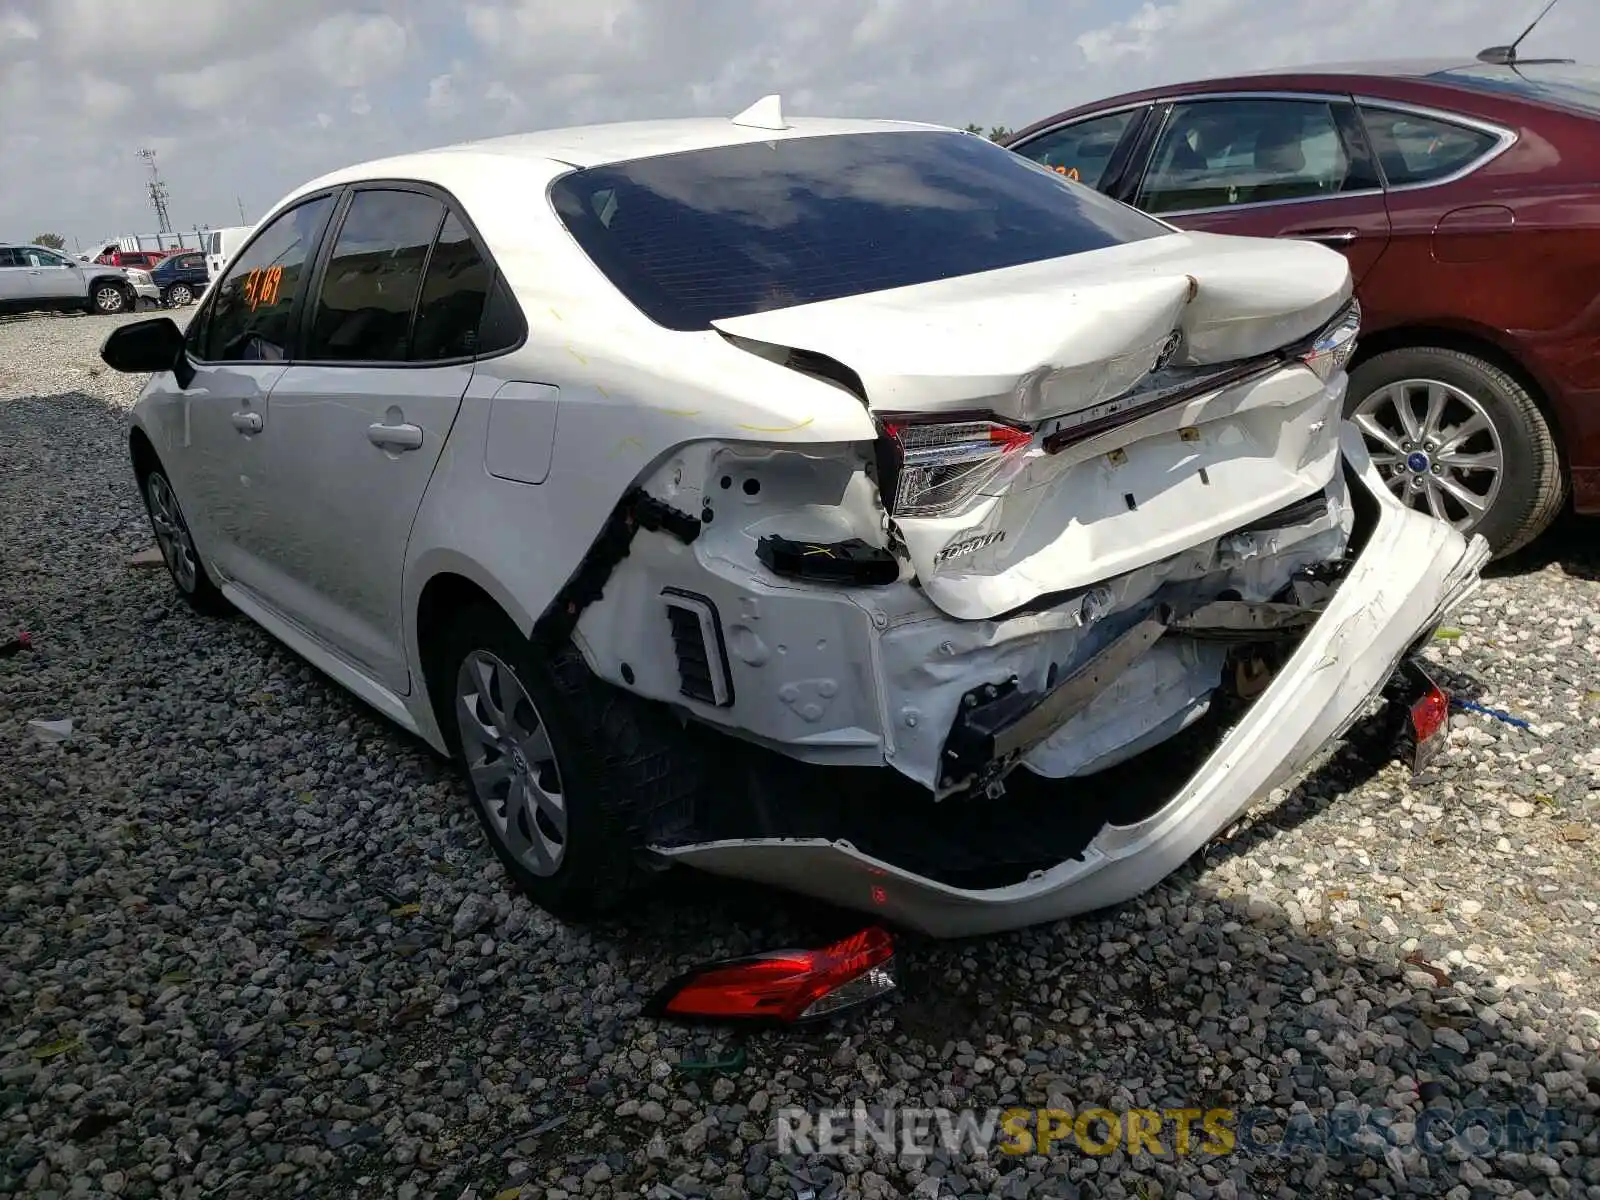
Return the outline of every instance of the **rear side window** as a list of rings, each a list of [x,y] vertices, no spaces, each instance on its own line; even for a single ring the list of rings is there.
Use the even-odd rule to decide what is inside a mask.
[[[354,194],[325,268],[304,356],[308,360],[364,362],[404,362],[408,355],[412,321],[430,248],[446,214],[441,200],[414,191],[366,190]]]
[[[437,361],[470,356],[478,350],[478,334],[493,273],[461,221],[453,212],[445,221],[429,260],[414,325],[410,355],[412,361]]]
[[[1261,203],[1306,200],[1375,188],[1378,182],[1367,165],[1353,159],[1345,149],[1332,106],[1327,101],[1263,98],[1255,99],[1204,100],[1176,104],[1157,143],[1150,169],[1139,191],[1138,206],[1153,213],[1191,212]]]
[[[580,170],[560,178],[552,187],[551,201],[575,239],[621,292],[655,322],[675,330],[706,329],[713,320],[985,272],[1166,235],[1166,226],[981,138],[962,133],[910,131],[789,138],[673,154]]]
[[[0,268],[21,267],[25,265],[20,252],[10,248],[0,247]]]
[[[323,196],[298,205],[271,221],[242,253],[212,291],[211,307],[194,353],[204,361],[284,361],[309,253],[317,243],[332,208],[332,196]]]
[[[1363,106],[1360,114],[1390,186],[1426,183],[1446,178],[1470,167],[1494,149],[1500,140],[1488,132],[1406,112]]]

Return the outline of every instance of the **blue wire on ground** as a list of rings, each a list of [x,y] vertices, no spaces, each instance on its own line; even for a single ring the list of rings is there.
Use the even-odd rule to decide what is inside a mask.
[[[1517,728],[1527,729],[1532,726],[1529,721],[1515,717],[1504,711],[1486,707],[1471,701],[1452,697],[1451,701],[1452,707],[1489,716]]]

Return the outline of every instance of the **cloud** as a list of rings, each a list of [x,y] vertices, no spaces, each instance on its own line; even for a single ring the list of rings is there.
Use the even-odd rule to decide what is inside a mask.
[[[429,80],[427,92],[424,103],[427,110],[434,119],[439,120],[447,119],[453,116],[460,110],[461,100],[455,88],[453,75],[447,72],[436,76]]]
[[[337,166],[415,148],[530,128],[621,119],[737,112],[762,95],[780,91],[789,113],[902,117],[952,124],[1021,125],[1082,101],[1163,82],[1282,65],[1417,53],[1463,55],[1517,36],[1543,0],[1430,0],[1425,34],[1410,7],[1387,0],[1344,0],[1333,20],[1324,0],[831,0],[699,0],[693,5],[644,0],[472,0],[459,8],[416,0],[0,0],[0,160],[12,167],[0,195],[0,237],[49,227],[88,240],[154,226],[137,147],[156,145],[177,224],[236,222],[236,195],[255,215],[305,179]],[[1526,44],[1526,51],[1600,60],[1600,25],[1586,18],[1587,4],[1568,1],[1555,9]],[[115,31],[113,52],[96,32]]]
[[[310,57],[325,80],[341,87],[362,87],[392,75],[404,65],[410,47],[407,26],[387,14],[363,15],[344,13],[331,16],[315,25],[308,40]]]
[[[37,41],[40,36],[39,26],[22,13],[10,9],[0,11],[0,42],[9,41]]]

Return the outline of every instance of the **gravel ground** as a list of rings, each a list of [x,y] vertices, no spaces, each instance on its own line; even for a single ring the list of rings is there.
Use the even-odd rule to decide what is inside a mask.
[[[1475,712],[1455,715],[1449,752],[1418,784],[1361,731],[1300,789],[1274,800],[1148,897],[1094,918],[970,944],[902,943],[902,999],[819,1032],[733,1036],[656,1024],[637,1015],[648,992],[691,959],[826,933],[838,916],[764,892],[687,876],[627,923],[588,932],[558,925],[508,892],[454,780],[423,747],[382,723],[241,619],[206,622],[179,606],[162,573],[127,566],[150,538],[123,454],[119,418],[138,390],[97,363],[108,319],[43,317],[0,321],[0,626],[33,630],[38,649],[0,662],[0,780],[4,953],[0,960],[0,1191],[42,1196],[837,1196],[1252,1196],[1388,1195],[1600,1197],[1600,590],[1596,524],[1572,522],[1485,586],[1432,651],[1458,688],[1532,723],[1527,731]],[[852,1103],[925,1107],[1220,1107],[1391,1115],[1387,1138],[1368,1130],[1336,1154],[1035,1155],[902,1154],[868,1145],[857,1155],[786,1158],[770,1134],[778,1108]],[[1527,1152],[1406,1144],[1439,1113],[1560,1109],[1547,1145]],[[29,721],[71,718],[70,740],[46,742]],[[696,1070],[743,1052],[743,1066]]]

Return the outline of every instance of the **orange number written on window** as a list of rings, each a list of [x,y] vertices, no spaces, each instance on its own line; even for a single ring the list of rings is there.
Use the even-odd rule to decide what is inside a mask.
[[[245,299],[253,312],[262,305],[274,305],[279,297],[283,269],[280,265],[264,269],[253,269],[246,276],[243,290]]]
[[[1070,167],[1058,166],[1054,168],[1056,172],[1062,174],[1072,181],[1081,181],[1080,173],[1076,167]]]

